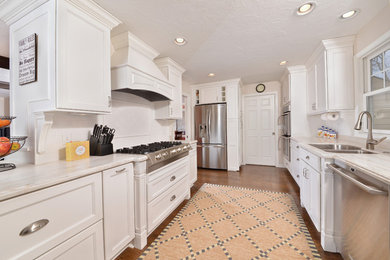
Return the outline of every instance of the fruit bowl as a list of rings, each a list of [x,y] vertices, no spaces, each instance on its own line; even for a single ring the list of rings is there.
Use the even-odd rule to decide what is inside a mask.
[[[17,117],[11,116],[0,116],[0,129],[8,126],[11,124],[12,120],[16,118]]]
[[[0,158],[2,158],[9,155],[14,153],[21,149],[24,145],[26,141],[27,137],[28,136],[20,136],[18,137],[12,137],[8,139],[9,138],[4,137],[0,137]]]

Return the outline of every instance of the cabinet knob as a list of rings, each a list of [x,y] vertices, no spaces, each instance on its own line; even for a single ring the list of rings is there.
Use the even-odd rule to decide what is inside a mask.
[[[307,158],[305,159],[310,160],[310,157],[308,156],[305,157]]]
[[[41,219],[39,220],[34,222],[22,229],[20,233],[19,232],[19,236],[25,236],[33,233],[36,232],[41,229],[49,223],[49,220],[47,219]]]
[[[297,149],[299,149],[299,146],[296,146]]]
[[[300,161],[300,159],[298,158],[295,160]]]
[[[175,180],[176,178],[176,176],[172,176],[170,179],[171,182]]]
[[[174,194],[170,199],[170,201],[172,201],[176,199],[176,196]]]

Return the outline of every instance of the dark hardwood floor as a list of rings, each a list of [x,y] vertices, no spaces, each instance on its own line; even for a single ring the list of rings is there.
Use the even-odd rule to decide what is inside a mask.
[[[342,259],[341,255],[322,251],[320,244],[320,233],[316,230],[307,213],[306,210],[300,207],[300,203],[299,188],[289,173],[286,169],[280,168],[261,166],[247,165],[242,167],[240,172],[230,172],[215,170],[198,169],[198,179],[190,191],[192,196],[204,183],[208,183],[228,185],[276,191],[288,193],[292,195],[304,220],[322,258],[331,260],[336,259]],[[152,234],[148,238],[148,246],[153,242],[165,227],[174,217],[186,203],[188,201],[184,201]],[[142,250],[127,248],[116,260],[125,260],[136,259],[142,254]]]

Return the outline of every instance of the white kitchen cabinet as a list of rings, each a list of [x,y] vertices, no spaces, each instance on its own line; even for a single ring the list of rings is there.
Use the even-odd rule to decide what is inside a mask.
[[[224,86],[211,86],[213,87],[208,87],[200,88],[195,90],[195,96],[196,104],[206,104],[224,102],[226,101],[226,87]]]
[[[336,39],[323,40],[321,44],[312,55],[306,65],[308,70],[307,83],[307,114],[316,114],[334,111],[353,109],[354,105],[353,67],[353,49],[354,37],[344,37]]]
[[[17,104],[16,109],[37,111],[68,111],[98,113],[111,112],[110,45],[110,30],[120,22],[92,1],[50,0],[43,4],[37,1],[31,5],[31,1],[9,1],[5,4],[10,5],[10,12],[0,18],[10,25],[10,44],[11,70],[12,104]],[[19,84],[19,58],[18,47],[19,41],[33,34],[37,34],[37,81],[24,85]],[[27,104],[33,103],[27,110],[24,106],[25,102]],[[14,111],[15,114],[21,114],[22,112]]]
[[[25,259],[33,259],[45,253],[95,223],[101,220],[103,216],[101,175],[99,173],[62,184],[4,201],[0,203],[0,227],[2,234],[0,237],[0,244],[2,245],[1,258],[6,259],[24,258]],[[35,228],[40,225],[42,228]]]
[[[103,260],[104,258],[103,226],[102,221],[99,222],[86,229],[68,240],[59,245],[43,255],[37,258],[37,260],[50,260],[54,259],[63,260],[73,259],[94,260]]]
[[[320,158],[316,156],[304,149],[301,149],[300,154],[300,171],[302,176],[301,185],[301,203],[305,208],[318,231],[322,230],[321,229],[320,219],[321,209],[321,179],[320,168],[319,170],[320,165],[317,165],[317,159],[320,160]]]
[[[171,59],[167,57],[164,58],[156,59],[155,62],[167,79],[174,87],[171,101],[163,101],[155,103],[155,110],[156,108],[155,117],[157,119],[182,119],[182,75],[186,70],[177,63]]]
[[[135,235],[134,210],[134,183],[133,164],[127,164],[103,171],[103,192],[104,214],[104,234],[105,256],[106,259],[112,259],[118,254],[134,239]]]
[[[196,142],[192,144],[191,145],[191,149],[189,152],[189,185],[192,186],[197,180],[197,144]]]

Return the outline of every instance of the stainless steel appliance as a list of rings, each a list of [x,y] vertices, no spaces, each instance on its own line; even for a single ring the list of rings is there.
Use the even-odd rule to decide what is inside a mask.
[[[198,142],[197,151],[197,165],[202,168],[221,169],[226,170],[227,168],[227,107],[226,103],[218,103],[214,104],[195,105],[195,138]]]
[[[288,137],[292,136],[291,135],[291,117],[290,106],[288,105],[283,107],[283,113],[280,118],[282,127],[282,135]]]
[[[389,205],[388,194],[389,186],[372,178],[364,172],[342,162],[336,160],[336,163],[327,166],[334,172],[335,194],[335,203],[339,204],[335,207],[336,225],[341,231],[341,240],[336,242],[344,259],[356,260],[365,259],[390,259],[389,248],[389,227],[390,223],[389,216]]]
[[[282,108],[283,113],[279,118],[279,125],[281,125],[282,130],[282,134],[279,138],[279,150],[283,150],[283,155],[285,160],[291,161],[291,149],[290,145],[291,129],[291,116],[290,107],[291,106],[287,105]]]
[[[152,143],[145,145],[134,146],[131,148],[126,147],[116,150],[117,153],[136,154],[141,154],[147,156],[148,158],[146,162],[146,173],[149,173],[153,171],[188,155],[191,149],[191,145],[187,143],[178,142],[165,141],[163,142],[158,142]]]

